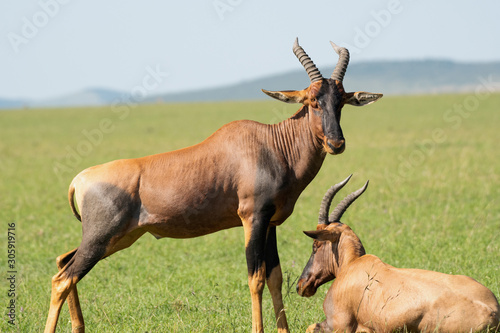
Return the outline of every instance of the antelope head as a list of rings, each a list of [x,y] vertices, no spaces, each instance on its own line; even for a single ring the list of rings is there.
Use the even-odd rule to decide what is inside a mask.
[[[301,275],[297,284],[297,292],[302,296],[308,297],[314,295],[318,287],[325,283],[334,279],[343,267],[347,266],[351,261],[365,254],[365,251],[361,242],[350,227],[340,222],[340,219],[349,206],[367,189],[368,182],[360,189],[350,194],[338,204],[332,213],[328,216],[331,203],[335,194],[350,180],[350,176],[342,182],[331,187],[326,193],[321,204],[317,229],[313,231],[303,231],[306,235],[314,239],[312,254]]]
[[[262,91],[271,97],[287,103],[301,103],[308,108],[312,123],[313,132],[317,139],[322,145],[325,151],[333,155],[342,153],[345,148],[345,139],[340,126],[341,110],[345,104],[360,106],[371,104],[379,99],[384,95],[377,93],[369,93],[360,91],[356,92],[345,92],[343,85],[343,80],[349,61],[349,53],[347,49],[336,45],[330,41],[335,51],[339,56],[338,62],[330,78],[324,78],[313,62],[298,43],[296,38],[293,48],[294,53],[304,67],[310,79],[311,83],[309,87],[299,91],[268,91],[263,89]]]

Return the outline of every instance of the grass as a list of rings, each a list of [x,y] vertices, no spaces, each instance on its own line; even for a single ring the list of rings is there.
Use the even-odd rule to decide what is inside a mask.
[[[354,172],[354,178],[340,196],[361,186],[369,178],[370,188],[344,215],[343,222],[349,224],[361,238],[368,252],[395,266],[420,268],[473,276],[500,296],[500,156],[498,152],[500,113],[500,95],[490,95],[480,99],[472,95],[448,95],[442,96],[386,97],[375,104],[362,108],[344,107],[342,124],[348,147],[341,156],[328,156],[321,171],[299,199],[293,215],[278,230],[278,244],[285,281],[284,292],[288,319],[292,332],[304,331],[309,324],[323,320],[322,303],[329,285],[322,287],[313,298],[300,298],[295,291],[295,283],[310,254],[311,242],[301,231],[315,228],[320,201],[327,188]],[[0,332],[43,332],[50,298],[50,279],[56,272],[55,257],[80,245],[81,225],[72,215],[67,203],[67,188],[72,178],[84,168],[118,158],[137,157],[184,147],[201,141],[225,123],[239,119],[252,119],[266,123],[277,122],[292,114],[299,106],[267,102],[196,104],[147,105],[129,109],[96,108],[23,110],[0,112],[0,217],[3,233],[7,234],[7,223],[16,222],[16,260],[17,278],[16,327],[8,325],[4,314],[0,323]],[[198,238],[184,240],[166,239],[158,240],[146,234],[133,246],[99,263],[78,286],[87,329],[92,332],[248,332],[251,325],[251,305],[248,288],[242,227]],[[5,249],[0,257],[2,307],[4,312],[9,300],[6,296],[7,255]],[[264,293],[264,323],[267,331],[276,331],[269,292]],[[64,305],[59,322],[59,332],[71,331],[68,310]],[[454,110],[454,105],[468,106],[461,114]]]

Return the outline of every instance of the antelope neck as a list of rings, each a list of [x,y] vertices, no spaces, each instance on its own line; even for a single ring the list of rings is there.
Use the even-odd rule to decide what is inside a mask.
[[[295,115],[278,124],[270,125],[268,135],[276,151],[281,154],[289,168],[295,170],[296,176],[307,175],[313,178],[319,170],[323,162],[326,155],[320,139],[315,136],[311,128],[310,114],[307,109],[307,106],[303,106]]]
[[[334,252],[335,261],[333,264],[333,269],[336,276],[352,262],[365,254],[365,250],[361,242],[357,236],[350,230],[348,231],[344,231],[340,237],[337,244],[334,244],[333,250]]]

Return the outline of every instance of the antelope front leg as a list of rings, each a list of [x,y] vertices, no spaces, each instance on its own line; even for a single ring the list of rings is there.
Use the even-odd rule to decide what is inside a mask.
[[[276,227],[270,227],[268,233],[266,247],[266,254],[265,258],[267,283],[272,299],[277,323],[278,333],[288,333],[289,331],[287,320],[282,299],[282,284],[283,280],[277,248]]]
[[[265,256],[265,248],[269,221],[261,218],[253,218],[251,219],[243,219],[243,223],[245,235],[245,245],[248,273],[248,282],[250,290],[252,303],[252,333],[263,333],[262,306],[262,295],[265,284],[266,275]]]

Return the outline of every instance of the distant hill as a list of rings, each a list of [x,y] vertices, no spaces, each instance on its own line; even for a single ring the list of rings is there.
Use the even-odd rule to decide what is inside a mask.
[[[108,105],[122,96],[123,92],[106,89],[94,88],[54,98],[41,100],[16,100],[0,99],[0,109],[22,108],[33,107],[61,107],[84,106],[99,106]]]
[[[106,89],[98,88],[93,88],[78,92],[62,96],[63,97],[49,99],[40,101],[36,101],[28,104],[38,107],[59,107],[82,106],[97,106],[108,105],[121,96],[123,92]]]
[[[422,60],[420,61],[381,61],[350,64],[347,70],[344,85],[348,91],[362,90],[383,93],[387,95],[455,93],[474,91],[484,81],[491,80],[496,83],[489,88],[500,91],[500,62],[478,63],[460,63],[442,60]],[[220,101],[227,100],[255,100],[268,98],[261,92],[262,88],[269,90],[282,90],[301,89],[308,86],[309,80],[304,70],[300,68],[294,71],[267,76],[262,78],[216,87],[176,93],[170,93],[151,96],[141,101],[145,103],[172,102]],[[0,109],[30,107],[48,107],[93,106],[108,105],[126,96],[126,92],[95,88],[51,99],[31,101],[23,100],[12,100],[0,99]],[[322,68],[322,73],[325,77],[329,77],[334,68]]]
[[[26,102],[22,100],[6,99],[4,99],[0,98],[0,109],[11,109],[22,108],[26,106],[24,103]]]
[[[428,94],[469,92],[481,84],[480,78],[487,79],[491,74],[497,84],[495,89],[500,91],[500,62],[464,64],[450,61],[430,60],[423,61],[387,61],[352,64],[348,67],[343,86],[349,91],[356,91],[361,90],[384,93],[386,95]],[[309,80],[305,71],[300,69],[295,71],[225,86],[186,92],[159,95],[148,98],[150,102],[160,101],[167,102],[196,101],[247,100],[262,99],[267,98],[260,89],[273,90],[302,89],[308,86]],[[321,69],[323,76],[329,77],[335,67]]]
[[[481,78],[487,80],[491,75],[496,83],[496,90],[500,90],[500,62],[480,63],[458,63],[450,61],[427,60],[427,61],[378,62],[370,63],[361,63],[349,68],[345,86],[354,89],[362,88],[366,86],[370,89],[381,89],[381,92],[391,95],[412,94],[426,94],[470,92],[475,90],[477,86],[482,84]]]

